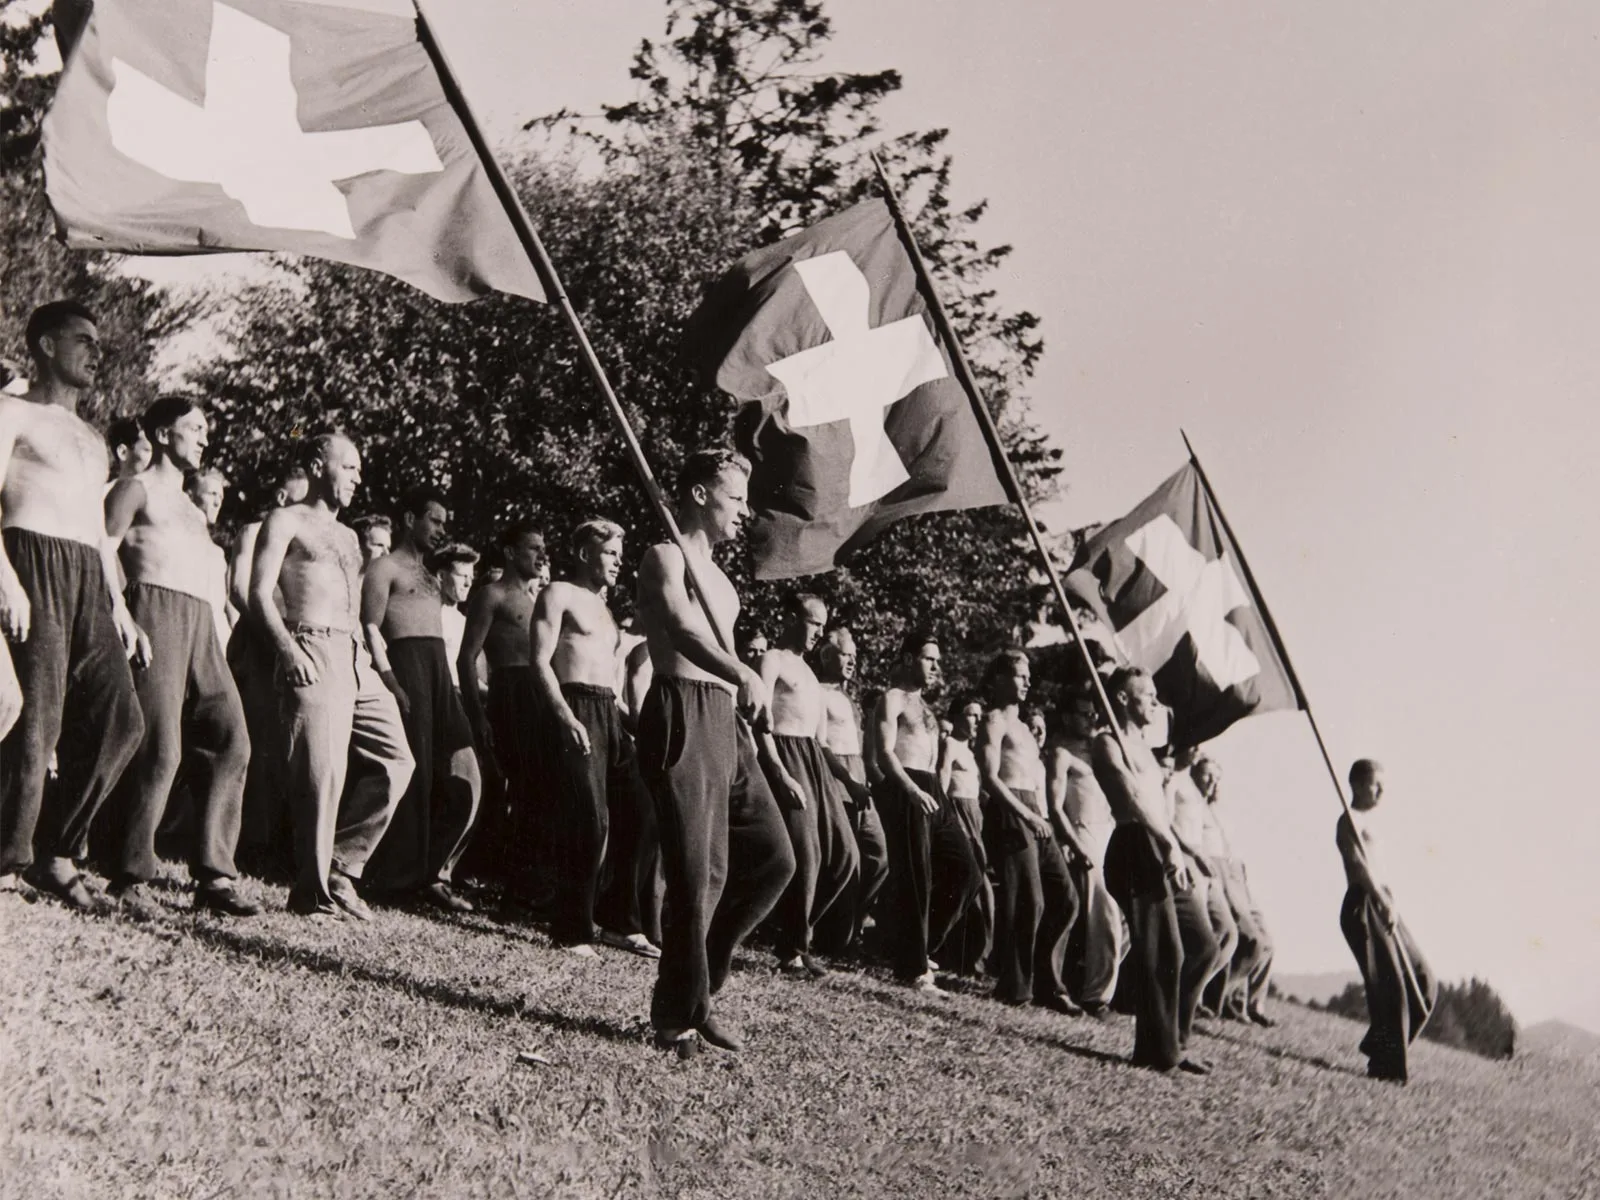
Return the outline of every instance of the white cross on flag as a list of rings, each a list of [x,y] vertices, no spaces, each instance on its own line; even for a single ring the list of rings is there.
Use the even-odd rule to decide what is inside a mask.
[[[1263,711],[1297,707],[1295,688],[1268,629],[1240,558],[1193,463],[1176,473],[1127,516],[1102,528],[1079,550],[1068,584],[1097,602],[1129,660],[1152,674],[1163,702],[1173,708],[1172,744],[1195,745],[1214,737],[1239,718]]]
[[[300,0],[97,0],[71,52],[44,127],[47,195],[70,246],[162,254],[274,249],[384,270],[445,301],[464,301],[493,290],[544,300],[544,293],[418,35],[414,9],[404,0],[391,2],[392,12]]]
[[[936,340],[913,268],[884,201],[865,202],[739,261],[714,288],[689,323],[689,347],[723,391],[746,403],[737,424],[741,446],[752,458],[752,546],[759,578],[783,578],[829,570],[891,522],[913,513],[1001,504],[1009,501],[968,396],[953,374],[946,349]]]

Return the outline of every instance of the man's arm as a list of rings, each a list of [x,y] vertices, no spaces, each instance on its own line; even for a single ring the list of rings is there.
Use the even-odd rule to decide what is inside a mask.
[[[625,665],[622,709],[624,717],[624,725],[630,734],[637,734],[637,721],[652,678],[652,666],[647,641],[641,641],[629,651]]]
[[[976,753],[981,783],[987,793],[1010,808],[1037,832],[1048,834],[1052,831],[1048,820],[1023,802],[999,776],[1003,757],[1003,746],[1007,723],[1004,713],[996,710],[986,714],[979,733],[979,742]]]
[[[127,654],[138,666],[148,666],[151,659],[151,645],[147,635],[135,623],[128,612],[120,584],[124,579],[118,552],[123,537],[147,501],[147,493],[142,483],[132,478],[118,481],[105,498],[103,511],[105,532],[98,549],[113,611],[113,621]]]
[[[1065,801],[1076,759],[1065,747],[1057,745],[1046,750],[1046,781],[1047,803],[1058,842],[1066,847],[1080,864],[1087,868],[1093,861],[1079,839],[1066,810]]]
[[[1387,925],[1393,926],[1393,912],[1388,890],[1382,886],[1372,873],[1359,835],[1347,816],[1341,816],[1336,829],[1336,844],[1345,862],[1348,875],[1352,883],[1364,892],[1376,908],[1380,919]]]
[[[462,640],[456,662],[457,678],[471,684],[460,688],[464,706],[480,747],[493,751],[493,741],[482,698],[476,685],[476,666],[495,616],[499,589],[492,583],[479,589],[469,601]]]
[[[1093,766],[1096,778],[1108,799],[1119,800],[1150,833],[1156,842],[1164,862],[1180,888],[1186,890],[1189,883],[1188,871],[1173,837],[1163,805],[1155,807],[1145,795],[1125,758],[1116,738],[1111,733],[1097,735],[1093,743]]]
[[[298,645],[289,632],[275,601],[275,591],[286,554],[298,529],[298,518],[290,509],[280,508],[269,514],[262,524],[256,543],[250,574],[250,610],[274,647],[291,685],[297,687],[309,686],[317,682],[320,676],[315,663]]]
[[[553,583],[540,591],[535,604],[531,624],[531,655],[536,687],[542,699],[560,724],[569,749],[587,756],[592,751],[586,727],[576,718],[561,692],[559,680],[553,668],[553,658],[567,614],[567,600],[570,584]]]
[[[409,714],[410,700],[394,675],[381,629],[385,617],[396,572],[388,554],[373,562],[367,569],[362,581],[360,617],[363,632],[375,671],[396,699],[402,714]]]
[[[906,794],[917,800],[926,813],[930,815],[938,811],[938,802],[910,778],[895,753],[898,736],[898,721],[905,708],[905,694],[894,687],[886,690],[875,707],[871,730],[874,760],[885,775]]]
[[[803,811],[807,806],[804,792],[798,783],[787,771],[778,755],[775,738],[770,729],[770,723],[764,723],[755,734],[758,757],[772,782],[794,808]],[[774,695],[776,685],[781,675],[782,663],[779,650],[768,650],[761,658],[759,668],[760,679],[768,696]]]
[[[251,605],[251,567],[257,540],[261,529],[261,522],[256,522],[241,530],[235,543],[228,568],[228,596],[234,607],[242,614],[249,613]]]
[[[19,644],[26,641],[31,627],[31,603],[3,546],[0,542],[0,631],[8,641]],[[0,398],[0,493],[2,493],[22,420],[27,413],[21,406],[28,403],[12,397]]]
[[[648,550],[639,568],[638,589],[641,605],[653,613],[656,626],[666,634],[675,651],[697,667],[739,689],[738,700],[741,708],[749,712],[753,726],[759,728],[767,724],[769,701],[759,675],[723,648],[709,629],[698,628],[698,605],[688,592],[683,555],[676,547],[661,545]]]

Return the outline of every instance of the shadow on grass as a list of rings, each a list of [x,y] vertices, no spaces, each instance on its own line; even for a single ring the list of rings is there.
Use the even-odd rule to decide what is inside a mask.
[[[214,949],[256,961],[286,963],[318,973],[349,978],[397,990],[450,1008],[534,1022],[559,1031],[583,1034],[625,1044],[642,1044],[645,1036],[639,1030],[608,1019],[574,1016],[511,999],[487,995],[438,981],[420,980],[398,970],[353,962],[329,952],[289,944],[276,938],[198,923],[186,931],[191,938]]]
[[[1258,1052],[1272,1058],[1289,1060],[1310,1067],[1348,1075],[1365,1081],[1366,1073],[1334,1062],[1322,1056],[1301,1054],[1294,1051],[1225,1033],[1220,1031],[1196,1031],[1201,1036]]]

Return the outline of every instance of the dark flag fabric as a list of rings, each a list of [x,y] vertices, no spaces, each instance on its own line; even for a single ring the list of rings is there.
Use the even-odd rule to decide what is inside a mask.
[[[401,2],[392,12],[274,0],[96,0],[85,20],[81,1],[57,6],[71,49],[44,128],[46,189],[59,229],[69,245],[154,255],[257,249],[311,255],[389,273],[442,300],[458,303],[495,290],[543,301],[545,293],[418,33],[415,10]]]
[[[1295,688],[1248,580],[1248,574],[1193,463],[1173,475],[1128,515],[1099,529],[1079,550],[1068,578],[1069,589],[1091,601],[1113,631],[1127,660],[1152,674],[1162,701],[1174,711],[1168,740],[1175,746],[1197,745],[1219,734],[1237,720],[1261,712],[1298,707]]]
[[[873,199],[834,215],[788,239],[745,256],[716,284],[689,322],[688,351],[722,390],[744,403],[736,424],[739,446],[751,459],[752,545],[758,578],[788,578],[830,570],[891,523],[911,514],[1001,504],[1010,500],[969,397],[952,369],[948,349],[937,340],[912,264],[885,202]]]

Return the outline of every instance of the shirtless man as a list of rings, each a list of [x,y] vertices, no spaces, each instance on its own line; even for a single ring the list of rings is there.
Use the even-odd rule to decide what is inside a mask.
[[[614,687],[620,632],[606,600],[622,564],[624,530],[608,520],[596,519],[579,524],[572,537],[572,570],[569,580],[551,582],[539,595],[534,608],[532,664],[542,705],[537,729],[544,761],[554,766],[559,782],[553,823],[556,899],[551,938],[580,957],[596,957],[592,943],[598,939],[648,957],[660,956],[639,931],[601,933],[596,924],[597,901],[611,828],[611,804],[636,808],[639,784],[632,740],[624,729]],[[620,824],[636,832],[637,821],[631,810]],[[631,876],[631,858],[622,871]]]
[[[106,484],[107,493],[117,481],[131,477],[148,468],[152,455],[152,446],[139,418],[125,415],[110,422],[107,433],[107,442],[111,457],[112,477]]]
[[[288,909],[301,915],[373,917],[355,887],[415,770],[397,704],[362,648],[358,626],[361,558],[356,535],[336,518],[348,506],[361,479],[360,455],[353,443],[339,434],[324,434],[312,440],[306,465],[310,487],[305,500],[268,513],[260,531],[251,570],[251,615],[277,653],[288,799],[294,825],[296,881],[289,893]],[[372,769],[347,791],[344,784],[351,762]]]
[[[127,659],[133,654],[148,662],[148,647],[116,587],[118,570],[114,549],[106,538],[101,502],[108,466],[105,442],[75,413],[82,393],[94,384],[102,354],[94,316],[71,300],[49,303],[32,313],[24,336],[36,372],[26,396],[0,395],[0,621],[23,700],[20,715],[0,746],[0,890],[17,890],[19,873],[28,870],[28,881],[78,910],[100,910],[105,903],[88,892],[72,861],[83,853],[94,816],[138,747],[145,728]],[[59,743],[59,776],[46,799],[44,778]]]
[[[544,535],[535,523],[520,520],[507,527],[500,538],[503,567],[500,576],[481,585],[468,602],[466,631],[457,660],[457,675],[470,678],[480,655],[487,661],[488,695],[481,698],[475,689],[464,689],[462,698],[487,770],[502,780],[503,794],[486,810],[480,835],[495,869],[506,878],[508,902],[525,907],[532,904],[548,870],[548,805],[540,803],[546,790],[533,745],[538,703],[532,663],[531,619],[548,560]]]
[[[1175,896],[1175,905],[1184,946],[1185,962],[1210,954],[1198,995],[1194,999],[1202,1013],[1205,993],[1226,970],[1238,943],[1238,929],[1221,886],[1222,868],[1220,862],[1213,862],[1205,852],[1204,843],[1207,802],[1190,775],[1195,752],[1187,747],[1159,760],[1170,773],[1165,787],[1172,832],[1186,856],[1191,874],[1191,888]],[[1213,1009],[1207,1015],[1218,1015]]]
[[[863,714],[849,690],[857,672],[858,654],[852,630],[839,625],[825,635],[815,650],[815,669],[827,717],[822,744],[830,766],[849,803],[852,830],[858,850],[859,871],[856,882],[813,932],[814,943],[823,953],[838,954],[856,942],[865,926],[870,926],[872,909],[889,876],[888,852],[882,823],[872,800],[862,734]]]
[[[156,835],[180,766],[184,765],[196,816],[188,864],[196,885],[194,907],[234,916],[256,915],[259,906],[237,894],[233,885],[245,778],[250,751],[243,710],[218,631],[215,602],[222,556],[210,537],[208,519],[185,492],[185,472],[198,472],[208,441],[208,420],[199,405],[186,396],[160,396],[143,416],[153,453],[148,469],[117,482],[105,499],[105,535],[118,548],[126,577],[129,612],[151,641],[151,663],[134,675],[146,733],[110,802],[118,835],[112,848],[111,891],[133,915],[148,919],[161,911],[147,884],[157,876]]]
[[[1408,1078],[1407,1047],[1420,1033],[1437,1001],[1437,980],[1396,911],[1381,852],[1383,841],[1374,814],[1384,794],[1383,767],[1372,759],[1360,759],[1352,765],[1349,775],[1351,794],[1350,812],[1340,817],[1336,827],[1336,842],[1347,879],[1347,891],[1341,906],[1340,926],[1363,977],[1370,1027],[1359,1048],[1368,1057],[1368,1077],[1404,1085]],[[1405,964],[1408,959],[1412,970],[1409,979]]]
[[[220,645],[225,652],[233,626],[239,615],[229,602],[228,589],[228,561],[226,552],[208,535],[211,546],[207,576],[207,600],[213,605]],[[183,491],[204,516],[208,530],[214,529],[224,503],[230,480],[218,468],[190,471],[184,478]]]
[[[1193,1013],[1193,998],[1198,994],[1198,965],[1185,960],[1174,901],[1175,893],[1189,889],[1192,876],[1182,851],[1170,829],[1161,770],[1145,737],[1161,707],[1152,679],[1138,668],[1125,667],[1114,672],[1105,686],[1120,728],[1121,738],[1108,731],[1097,734],[1092,745],[1092,767],[1117,823],[1108,845],[1105,870],[1108,886],[1128,919],[1131,935],[1128,969],[1134,973],[1136,1004],[1133,1064],[1165,1072],[1177,1068],[1193,1074],[1210,1074],[1210,1065],[1182,1056],[1189,1030],[1182,1025],[1181,1012]]]
[[[470,912],[473,906],[451,889],[454,869],[471,835],[483,789],[470,726],[454,681],[443,633],[442,596],[432,557],[443,541],[449,515],[442,494],[427,487],[412,490],[403,503],[398,539],[392,551],[368,562],[361,580],[361,620],[374,668],[398,704],[416,769],[368,866],[367,881],[374,888],[396,893],[416,893],[420,899],[446,911]]]
[[[973,904],[961,919],[952,935],[961,947],[960,961],[951,965],[964,974],[981,975],[992,953],[995,918],[995,893],[988,874],[988,857],[983,844],[982,783],[974,748],[982,726],[984,711],[980,701],[974,698],[953,707],[954,719],[940,720],[940,782],[966,825],[980,869],[979,888]]]
[[[1040,785],[1042,766],[1038,739],[1019,713],[1031,685],[1031,666],[1025,651],[1009,649],[991,661],[985,677],[990,707],[981,726],[977,756],[985,796],[984,839],[996,875],[995,900],[996,922],[993,959],[997,983],[994,998],[1013,1006],[1031,1002],[1070,1016],[1082,1012],[1068,997],[1061,971],[1066,942],[1078,909],[1078,898],[1049,813],[1047,797]]]
[[[391,551],[393,544],[393,527],[390,518],[383,514],[368,514],[350,523],[360,540],[364,569]]]
[[[729,652],[740,605],[736,590],[712,558],[712,547],[735,537],[747,513],[749,463],[729,450],[703,450],[688,456],[679,477],[676,498],[684,545],[658,544],[646,552],[639,569],[637,621],[647,640],[654,676],[639,719],[638,749],[640,768],[655,804],[666,886],[664,937],[651,1014],[657,1042],[685,1056],[697,1052],[698,1038],[733,1051],[741,1041],[712,1016],[712,998],[726,981],[735,948],[772,910],[795,872],[795,862],[786,827],[758,763],[755,744],[736,716],[741,710],[755,730],[768,724],[768,698],[761,676]],[[718,628],[713,630],[704,607],[715,614]]]
[[[1098,707],[1092,692],[1078,691],[1065,697],[1060,735],[1046,747],[1047,785],[1052,816],[1063,844],[1068,844],[1067,833],[1084,859],[1077,872],[1083,923],[1083,965],[1080,998],[1084,1012],[1098,1020],[1108,1019],[1120,965],[1127,949],[1123,914],[1106,886],[1104,869],[1106,850],[1116,823],[1092,768],[1093,740],[1100,723]]]
[[[241,699],[252,752],[246,776],[238,854],[247,870],[292,867],[292,831],[283,784],[283,766],[288,752],[283,745],[277,685],[277,654],[265,631],[250,615],[250,575],[262,519],[245,524],[237,534],[229,561],[227,579],[229,603],[241,614],[227,641],[227,660]],[[297,464],[282,474],[272,495],[272,508],[303,502],[310,486],[305,469]]]
[[[1216,760],[1202,754],[1190,767],[1194,783],[1207,802],[1203,843],[1208,860],[1221,866],[1220,880],[1212,879],[1213,888],[1222,891],[1238,931],[1238,940],[1229,969],[1219,977],[1222,985],[1214,999],[1208,999],[1223,1020],[1249,1021],[1270,1028],[1277,1023],[1264,1012],[1274,948],[1261,911],[1250,892],[1244,863],[1234,854],[1219,812],[1222,771]]]
[[[774,645],[761,656],[758,668],[772,701],[771,729],[762,735],[767,754],[776,765],[769,778],[788,827],[796,862],[796,873],[774,912],[779,969],[792,977],[819,978],[828,973],[811,954],[814,927],[850,890],[859,872],[859,856],[847,812],[844,791],[824,753],[828,716],[822,687],[805,657],[818,643],[827,624],[827,606],[815,595],[791,593],[785,601],[784,620]]]
[[[887,836],[894,904],[891,961],[898,979],[924,992],[941,996],[930,960],[978,893],[980,869],[971,838],[954,805],[945,796],[937,775],[938,739],[936,717],[925,700],[924,691],[940,684],[941,651],[936,639],[924,632],[912,632],[903,640],[890,685],[875,707],[871,725],[872,757],[880,773],[873,793]]]

